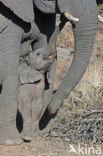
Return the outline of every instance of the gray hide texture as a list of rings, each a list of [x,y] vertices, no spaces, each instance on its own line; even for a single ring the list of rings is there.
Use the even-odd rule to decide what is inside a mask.
[[[30,67],[30,65],[29,67],[25,61],[24,63],[19,66],[19,80],[20,82],[18,83],[23,84],[28,84],[32,83],[32,84],[36,82],[41,80],[41,76],[40,72],[39,72],[33,68]]]
[[[34,0],[34,3],[37,8],[41,11],[47,13],[55,13],[55,12],[56,4],[55,6],[56,1],[54,0],[49,0],[51,1],[47,0]]]
[[[0,13],[0,33],[5,29],[10,21],[2,15]]]
[[[25,21],[28,22],[30,22],[34,20],[33,4],[33,0],[0,0],[0,2],[2,2],[6,7],[10,8],[10,10],[14,12],[14,13]]]

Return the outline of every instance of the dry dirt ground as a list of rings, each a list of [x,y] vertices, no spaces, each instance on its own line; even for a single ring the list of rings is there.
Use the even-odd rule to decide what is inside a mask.
[[[99,155],[103,156],[103,147],[102,149],[103,141],[103,25],[99,24],[99,28],[96,39],[90,63],[88,67],[84,76],[81,81],[76,87],[68,98],[64,102],[62,109],[60,109],[55,122],[50,132],[36,139],[29,143],[25,143],[21,145],[9,147],[10,146],[0,146],[0,156],[69,156],[90,155],[92,156]],[[58,48],[65,48],[70,50],[66,53],[62,54],[61,49],[58,50],[58,61],[56,75],[55,88],[57,88],[68,69],[71,63],[73,56],[74,41],[73,34],[71,29],[71,25],[68,23],[63,30],[58,39],[57,44]],[[74,153],[69,151],[75,146]],[[80,150],[82,146],[82,152]],[[90,146],[92,148],[90,151]]]

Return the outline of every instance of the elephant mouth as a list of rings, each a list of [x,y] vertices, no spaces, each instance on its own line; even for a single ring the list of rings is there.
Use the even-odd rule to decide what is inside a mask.
[[[44,60],[46,61],[46,60],[50,59],[50,60],[55,58],[56,56],[56,54],[55,53],[51,53],[49,54],[44,56]]]
[[[48,58],[55,58],[56,56],[57,55],[52,53],[48,55]]]

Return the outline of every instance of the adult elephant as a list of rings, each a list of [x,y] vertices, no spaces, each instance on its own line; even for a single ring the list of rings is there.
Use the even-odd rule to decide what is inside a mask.
[[[96,33],[97,25],[97,17],[98,13],[95,0],[73,0],[75,1],[69,0],[50,0],[52,1],[46,0],[20,0],[16,1],[12,0],[0,0],[0,33],[1,31],[0,38],[0,81],[1,87],[0,94],[0,144],[5,144],[10,145],[17,144],[21,144],[22,140],[16,128],[15,124],[17,108],[18,78],[18,70],[20,51],[21,47],[21,43],[24,40],[32,41],[35,37],[36,41],[40,37],[39,34],[41,32],[47,36],[48,42],[55,28],[56,11],[66,16],[66,18],[70,20],[75,22],[72,22],[74,31],[75,39],[75,55],[70,69],[52,100],[49,106],[50,113],[55,113],[64,99],[70,92],[79,81],[83,75],[88,64],[94,41]],[[34,25],[31,24],[34,19],[39,29]],[[78,20],[79,18],[79,23],[74,23]],[[64,18],[61,19],[64,20]]]

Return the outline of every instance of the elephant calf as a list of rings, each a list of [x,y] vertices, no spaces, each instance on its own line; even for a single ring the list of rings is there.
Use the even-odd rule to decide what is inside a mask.
[[[52,35],[48,44],[43,44],[44,42],[41,44],[41,48],[38,48],[39,42],[37,43],[33,47],[34,50],[24,59],[19,67],[19,78],[20,84],[19,91],[18,104],[18,108],[23,118],[23,125],[22,138],[27,140],[31,140],[31,137],[34,137],[38,135],[39,129],[39,124],[40,118],[41,118],[51,99],[53,94],[53,89],[54,81],[56,66],[56,57],[57,53],[56,48],[56,41],[59,34],[64,24],[64,22],[57,27],[56,28]],[[45,43],[47,43],[46,37],[45,39]],[[43,38],[42,34],[41,35]]]
[[[20,84],[19,91],[18,104],[18,108],[23,118],[23,125],[22,138],[30,141],[31,137],[34,137],[38,135],[39,123],[39,122],[43,107],[43,103],[45,86],[45,76],[49,84],[49,78],[47,77],[46,76],[49,71],[50,70],[51,70],[54,59],[55,59],[56,53],[50,54],[47,51],[49,50],[45,47],[37,49],[35,51],[30,53],[30,55],[26,57],[21,65],[20,64],[19,71],[19,76]]]

